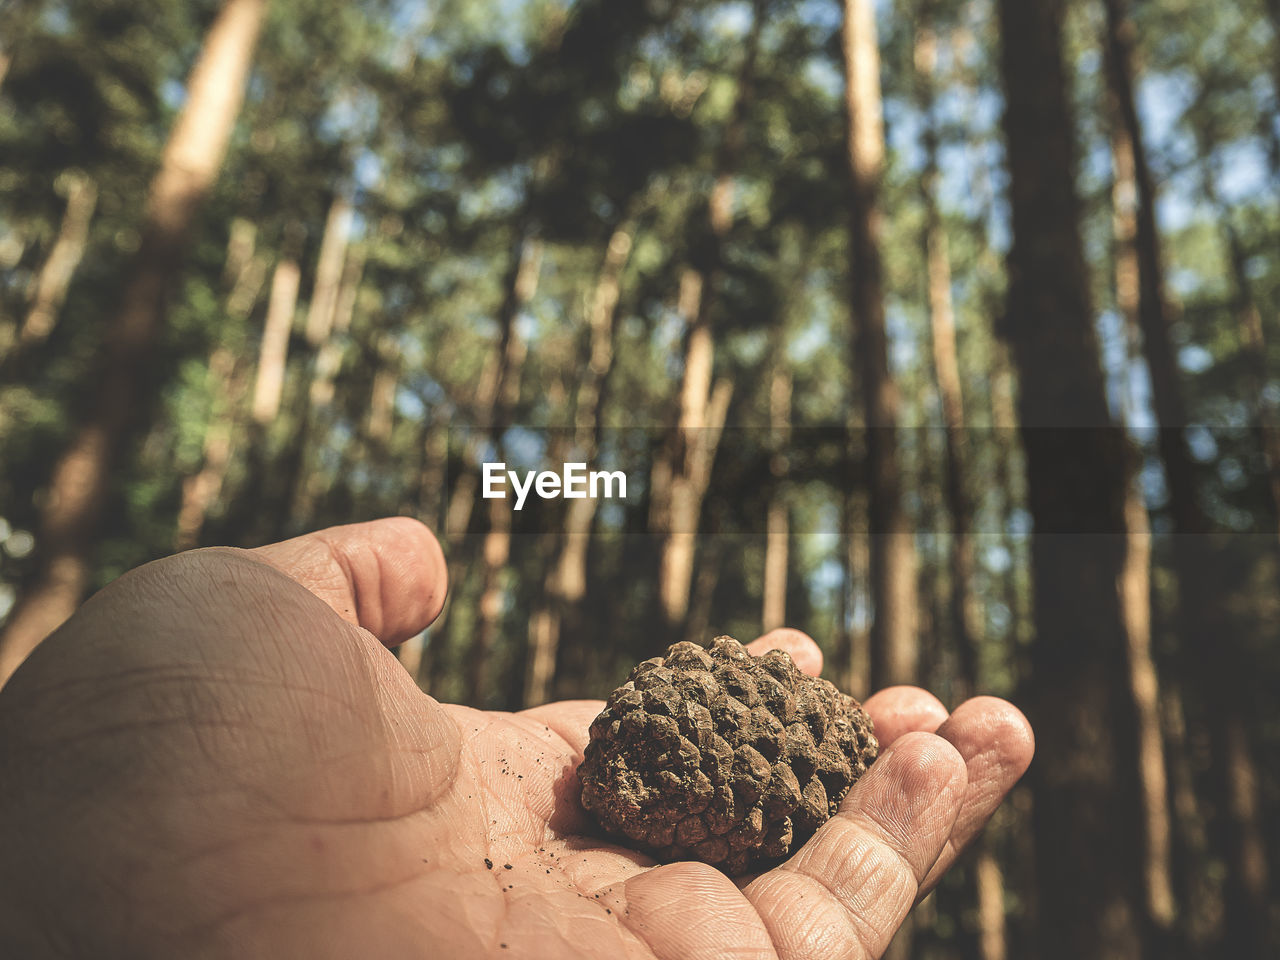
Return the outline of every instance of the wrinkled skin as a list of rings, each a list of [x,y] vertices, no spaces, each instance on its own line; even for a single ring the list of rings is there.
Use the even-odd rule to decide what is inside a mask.
[[[415,521],[399,519],[336,528],[254,551],[213,548],[179,555],[132,571],[98,594],[39,648],[0,693],[0,955],[28,957],[444,958],[451,957],[863,958],[879,956],[914,903],[932,887],[1031,761],[1032,737],[1023,715],[1004,701],[976,697],[949,714],[933,696],[914,688],[891,688],[866,700],[885,750],[832,819],[784,866],[737,882],[698,862],[663,865],[602,840],[577,803],[575,773],[598,701],[562,702],[509,715],[440,704],[419,691],[388,650],[438,615],[447,581],[435,538]],[[780,629],[754,642],[752,653],[781,646],[810,674],[822,667],[818,647],[800,632]]]

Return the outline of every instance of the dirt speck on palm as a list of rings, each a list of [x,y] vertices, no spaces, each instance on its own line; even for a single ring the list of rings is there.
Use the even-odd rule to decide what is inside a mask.
[[[841,800],[879,753],[872,722],[857,700],[839,691],[828,681],[803,675],[786,652],[773,651],[756,658],[732,637],[718,637],[708,650],[689,642],[673,644],[664,656],[643,661],[609,698],[605,709],[593,722],[584,761],[578,768],[583,804],[610,833],[664,861],[702,860],[733,876],[772,864],[792,853],[835,813]]]

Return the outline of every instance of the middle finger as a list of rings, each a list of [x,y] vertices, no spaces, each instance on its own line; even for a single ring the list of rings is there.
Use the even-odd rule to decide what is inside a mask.
[[[874,732],[883,750],[905,733],[920,731],[931,733],[936,732],[948,716],[948,712],[941,702],[929,692],[915,686],[893,686],[881,690],[864,701],[864,706],[874,722]]]

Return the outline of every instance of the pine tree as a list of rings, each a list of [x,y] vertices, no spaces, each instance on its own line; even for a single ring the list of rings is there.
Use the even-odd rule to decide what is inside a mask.
[[[1007,312],[1003,325],[1019,375],[1019,423],[1027,467],[1029,508],[1036,528],[1032,545],[1036,636],[1032,646],[1030,699],[1040,754],[1053,762],[1037,764],[1032,776],[1041,957],[1120,959],[1142,955],[1141,882],[1133,723],[1124,676],[1124,627],[1116,587],[1124,565],[1125,493],[1128,482],[1123,438],[1114,428],[1107,408],[1079,226],[1080,209],[1074,183],[1074,148],[1062,48],[1063,3],[1001,0],[999,7],[1013,230]]]
[[[0,682],[7,678],[47,634],[61,624],[77,607],[87,584],[93,535],[109,487],[112,464],[130,430],[139,402],[136,385],[162,327],[170,278],[178,270],[195,214],[217,177],[242,100],[251,57],[266,6],[265,0],[227,0],[214,22],[189,79],[186,103],[174,126],[160,168],[151,184],[141,245],[133,261],[121,305],[106,329],[92,406],[54,469],[37,533],[39,557],[33,582],[23,593],[0,634]]]

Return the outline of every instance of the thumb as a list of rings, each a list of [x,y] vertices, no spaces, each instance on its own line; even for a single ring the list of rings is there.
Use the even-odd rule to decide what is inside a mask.
[[[387,646],[394,646],[422,630],[440,614],[447,590],[447,572],[442,550],[434,535],[421,522],[404,516],[325,529],[249,551],[250,555],[280,570],[308,589],[344,619],[370,631]]]

